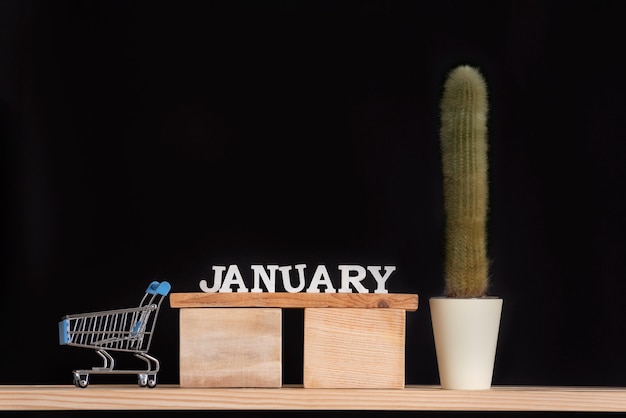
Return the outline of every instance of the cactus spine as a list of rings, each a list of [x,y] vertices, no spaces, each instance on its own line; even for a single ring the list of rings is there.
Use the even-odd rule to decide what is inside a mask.
[[[488,112],[487,87],[483,78],[477,70],[468,66],[461,66],[454,69],[449,75],[444,87],[444,91],[441,103],[441,128],[440,133],[442,157],[445,221],[445,295],[449,297],[478,297],[485,296],[488,286],[489,264],[487,257],[486,225],[488,202],[487,116]]]

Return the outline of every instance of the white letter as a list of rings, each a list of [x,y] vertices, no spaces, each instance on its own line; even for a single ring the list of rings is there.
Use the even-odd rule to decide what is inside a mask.
[[[238,285],[237,292],[248,292],[248,290],[244,283],[240,272],[237,265],[230,265],[223,283],[219,291],[226,293],[232,293],[231,285]]]
[[[336,292],[333,286],[326,268],[324,265],[318,265],[311,282],[309,286],[306,291],[308,293],[320,293],[319,285],[323,285],[327,287],[324,293],[332,293]]]
[[[369,293],[368,289],[367,289],[360,283],[366,276],[366,270],[362,266],[356,265],[339,265],[338,268],[341,272],[341,287],[339,290],[340,293],[351,293],[350,284],[356,289],[358,293]],[[353,276],[350,275],[351,270],[357,273]]]
[[[290,278],[290,274],[291,266],[285,266],[278,268],[281,272],[283,281],[283,286],[287,292],[291,293],[295,293],[300,292],[304,289],[305,285],[304,269],[306,268],[306,264],[299,264],[294,266],[298,270],[299,284],[295,287],[291,286]]]
[[[225,266],[213,266],[212,269],[215,273],[214,274],[214,285],[210,289],[207,285],[206,279],[202,279],[199,284],[202,291],[207,292],[213,293],[218,291],[221,285],[222,278],[222,274],[226,268]]]
[[[276,265],[268,265],[269,275],[266,272],[262,265],[251,265],[251,269],[253,270],[254,274],[253,278],[254,286],[250,292],[257,293],[263,292],[260,286],[260,280],[261,278],[268,292],[275,292],[275,281],[276,271],[279,267]]]
[[[396,270],[396,266],[385,266],[385,275],[381,276],[380,272],[381,266],[368,266],[367,268],[372,274],[377,283],[377,287],[374,293],[388,293],[388,290],[386,288],[386,282],[392,272]]]

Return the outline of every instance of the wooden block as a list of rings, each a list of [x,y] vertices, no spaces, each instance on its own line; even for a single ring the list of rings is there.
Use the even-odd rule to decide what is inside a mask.
[[[360,309],[310,308],[305,310],[304,331],[304,359],[303,382],[305,388],[405,388],[405,310],[397,309]]]
[[[416,311],[418,307],[418,294],[401,294],[389,293],[385,294],[363,293],[288,293],[284,292],[268,293],[214,293],[194,292],[192,293],[172,293],[169,298],[171,307],[175,308],[226,307],[265,307],[288,308],[354,308],[385,309],[403,309],[409,311]]]
[[[268,387],[280,387],[282,383],[281,349],[282,341],[282,311],[278,308],[215,308],[209,309],[188,308],[180,310],[180,386],[189,388]]]

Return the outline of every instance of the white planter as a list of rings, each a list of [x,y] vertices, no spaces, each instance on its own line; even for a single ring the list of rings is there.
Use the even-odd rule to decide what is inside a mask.
[[[457,298],[435,297],[430,299],[430,307],[441,387],[444,389],[473,390],[489,389],[491,386],[503,299],[499,298]]]

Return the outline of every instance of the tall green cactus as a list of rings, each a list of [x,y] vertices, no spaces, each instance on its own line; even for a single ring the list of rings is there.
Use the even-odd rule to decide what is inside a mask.
[[[487,115],[488,111],[487,88],[484,79],[476,69],[468,66],[461,66],[454,69],[449,75],[444,87],[444,91],[441,103],[441,127],[440,131],[444,188],[445,232],[445,295],[449,297],[478,297],[485,296],[488,287],[489,263],[487,256],[486,224],[488,205]]]

